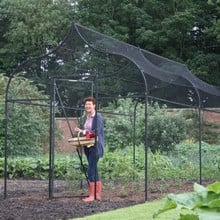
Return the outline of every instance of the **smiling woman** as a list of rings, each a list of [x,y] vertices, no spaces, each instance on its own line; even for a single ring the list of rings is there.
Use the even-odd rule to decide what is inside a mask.
[[[85,145],[84,150],[88,163],[88,168],[87,170],[89,182],[89,197],[82,200],[85,202],[91,202],[97,199],[97,200],[101,200],[101,195],[102,183],[100,180],[98,172],[98,164],[99,158],[103,157],[104,151],[104,129],[103,118],[101,114],[97,112],[96,111],[96,102],[95,98],[91,97],[88,97],[84,99],[84,103],[85,109],[87,115],[84,124],[83,128],[80,128],[76,127],[75,130],[76,132],[80,132],[84,134],[85,135],[90,134],[92,133],[96,135],[95,140],[95,142],[93,146],[86,146]]]

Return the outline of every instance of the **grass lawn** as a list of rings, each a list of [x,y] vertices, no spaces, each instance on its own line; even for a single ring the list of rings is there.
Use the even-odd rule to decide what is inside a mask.
[[[116,210],[105,212],[85,217],[81,218],[74,218],[74,220],[124,220],[150,220],[152,219],[152,215],[156,209],[157,210],[161,205],[163,205],[165,200],[161,200],[157,200],[152,202],[148,202],[141,204],[129,207],[123,208]],[[179,216],[177,211],[171,211],[167,212],[158,216],[157,220],[164,220],[175,219]]]

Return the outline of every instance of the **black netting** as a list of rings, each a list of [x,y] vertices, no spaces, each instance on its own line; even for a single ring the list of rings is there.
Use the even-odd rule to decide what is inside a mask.
[[[112,54],[116,56],[120,55],[127,58],[131,62],[135,64],[138,70],[143,73],[147,80],[147,85],[149,94],[158,98],[167,100],[169,102],[175,102],[194,107],[200,107],[204,108],[211,107],[219,107],[218,98],[220,94],[220,88],[215,86],[210,85],[200,80],[188,70],[187,66],[185,65],[154,54],[150,52],[119,41],[76,24],[76,29],[84,41],[90,46],[96,50],[106,54]],[[130,71],[127,71],[124,76],[122,71],[120,75],[124,78],[130,78],[129,75]],[[140,76],[137,72],[136,77]],[[139,92],[142,94],[143,90]]]
[[[99,33],[77,24],[73,24],[68,34],[62,43],[55,49],[44,56],[34,59],[29,60],[16,69],[15,74],[21,74],[36,81],[43,82],[49,85],[49,81],[51,77],[68,77],[79,80],[94,80],[94,75],[98,75],[99,93],[99,98],[108,98],[118,96],[125,96],[131,93],[137,96],[143,96],[146,92],[149,96],[166,101],[169,103],[176,103],[180,105],[187,106],[204,108],[219,107],[220,103],[218,99],[220,95],[220,88],[206,83],[199,79],[189,71],[186,65],[179,63],[157,55],[145,50],[141,49]],[[46,92],[49,91],[47,86]]]

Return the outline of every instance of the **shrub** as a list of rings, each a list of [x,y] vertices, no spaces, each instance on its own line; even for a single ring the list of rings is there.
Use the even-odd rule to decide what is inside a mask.
[[[166,108],[159,108],[158,104],[153,106],[155,110],[150,116],[149,114],[148,131],[148,142],[149,146],[153,152],[159,151],[163,151],[168,152],[173,150],[174,146],[182,141],[186,136],[186,125],[187,127],[186,121],[182,115],[181,112],[172,112],[172,114],[167,113]]]
[[[133,127],[132,123],[133,107],[132,109],[133,104],[131,100],[132,99],[127,100],[127,101],[120,99],[119,100],[115,102],[109,103],[109,106],[103,109],[101,109],[105,112],[113,112],[110,114],[105,114],[105,136],[106,142],[109,147],[110,150],[115,150],[119,147],[124,148],[132,143],[132,127]]]
[[[136,145],[144,143],[144,134],[145,127],[144,123],[145,113],[145,108],[143,103],[137,103],[130,99],[119,99],[119,100],[110,104],[107,108],[103,109],[103,111],[114,112],[110,115],[106,115],[105,120],[105,134],[107,142],[111,150],[115,150],[117,147],[124,148],[127,146],[132,145],[134,136]],[[152,151],[155,152],[159,150],[162,151],[169,151],[178,143],[186,137],[186,131],[187,123],[181,112],[175,112],[171,114],[168,112],[166,106],[161,107],[156,103],[152,105],[148,105],[148,117],[147,122],[148,144]],[[134,106],[137,104],[136,109],[135,134],[133,133],[134,127]]]
[[[47,107],[48,103],[47,101],[41,101],[39,104],[43,106],[37,105],[32,105],[31,101],[27,101],[23,104],[9,102],[8,123],[8,154],[11,155],[21,156],[30,155],[36,155],[42,152],[43,146],[48,143],[49,127],[49,108]],[[9,91],[9,98],[14,99],[24,99],[24,100],[36,98],[45,100],[49,99],[47,96],[41,93],[36,85],[33,85],[31,81],[20,77],[15,77],[11,83],[11,87]],[[0,74],[0,124],[4,126],[4,107],[5,89],[7,84],[8,78]],[[3,126],[0,126],[0,155],[2,156],[3,151],[4,139],[5,136]]]

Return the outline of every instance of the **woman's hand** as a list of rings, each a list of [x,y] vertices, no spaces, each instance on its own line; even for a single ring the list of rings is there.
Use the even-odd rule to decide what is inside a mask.
[[[75,131],[78,132],[85,134],[85,130],[81,129],[77,127],[76,126]]]

